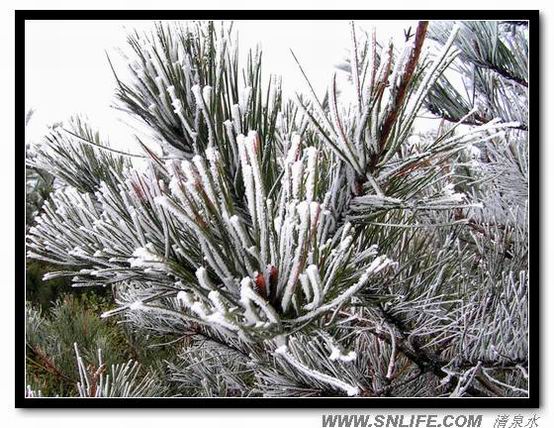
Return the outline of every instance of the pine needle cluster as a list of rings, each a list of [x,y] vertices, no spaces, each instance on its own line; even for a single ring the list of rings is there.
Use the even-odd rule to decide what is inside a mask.
[[[433,396],[526,396],[528,383],[527,86],[527,28],[520,23],[482,22],[420,22],[401,48],[382,42],[351,25],[351,54],[346,67],[353,97],[340,89],[335,75],[324,97],[318,97],[298,59],[301,73],[306,79],[306,92],[289,99],[284,96],[280,79],[262,73],[262,50],[250,50],[243,65],[232,25],[213,22],[158,24],[152,34],[131,33],[127,81],[116,76],[118,105],[151,129],[158,147],[141,140],[132,154],[113,149],[82,120],[53,130],[35,150],[31,165],[54,176],[57,183],[27,234],[28,256],[60,267],[46,278],[69,277],[75,287],[110,287],[116,300],[100,318],[114,318],[134,333],[175,351],[155,376],[128,363],[105,368],[101,350],[94,357],[96,371],[88,370],[76,344],[79,377],[77,392],[82,396],[141,396],[164,395],[223,397],[320,396],[396,397]],[[432,132],[421,133],[417,125],[424,114],[440,117]]]

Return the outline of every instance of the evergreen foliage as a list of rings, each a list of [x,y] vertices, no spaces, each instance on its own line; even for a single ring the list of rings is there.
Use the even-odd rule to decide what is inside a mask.
[[[110,323],[103,322],[97,315],[97,311],[105,307],[105,303],[94,296],[85,296],[77,298],[70,295],[59,301],[45,314],[40,310],[28,305],[27,312],[26,339],[27,353],[27,370],[29,389],[44,396],[116,396],[123,391],[128,392],[122,396],[147,395],[154,396],[163,394],[163,388],[157,383],[153,372],[145,372],[138,363],[133,361],[128,339],[122,331],[116,328]],[[103,360],[102,353],[108,354],[108,361]]]
[[[46,278],[71,278],[75,287],[112,287],[116,302],[95,321],[100,336],[80,344],[79,331],[62,346],[76,343],[79,396],[140,396],[163,395],[200,396],[527,396],[528,277],[527,272],[527,38],[525,26],[499,22],[420,23],[401,49],[378,43],[375,34],[363,34],[351,24],[352,46],[348,67],[353,98],[340,93],[335,75],[324,100],[317,97],[302,66],[307,92],[285,100],[278,78],[263,79],[261,50],[251,51],[242,66],[232,25],[201,22],[181,24],[158,24],[153,34],[131,34],[128,83],[117,78],[119,106],[152,128],[159,150],[139,141],[143,154],[115,151],[81,120],[71,129],[55,128],[38,149],[33,165],[54,175],[61,185],[49,196],[27,237],[28,256],[60,267]],[[108,376],[103,359],[120,363],[122,349],[101,337],[102,323],[116,318],[131,333],[142,337],[139,347],[162,346],[170,356],[148,355],[158,361],[152,371],[142,372],[129,362],[112,366]],[[438,131],[415,139],[418,119],[425,110],[442,118]],[[473,96],[461,97],[450,77],[453,71]],[[28,312],[29,323],[35,326],[38,313]]]

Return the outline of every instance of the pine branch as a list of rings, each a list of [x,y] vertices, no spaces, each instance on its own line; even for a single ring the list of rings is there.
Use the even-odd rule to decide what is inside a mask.
[[[381,151],[383,150],[392,128],[398,116],[406,95],[408,85],[412,83],[412,79],[420,56],[429,23],[428,21],[420,21],[418,24],[415,35],[414,45],[400,81],[396,89],[394,101],[392,102],[390,110],[382,125],[379,136],[380,140],[379,145]]]

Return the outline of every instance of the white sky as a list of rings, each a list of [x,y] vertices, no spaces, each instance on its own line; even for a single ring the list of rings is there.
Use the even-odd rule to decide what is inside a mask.
[[[25,45],[25,98],[26,110],[32,108],[36,111],[27,130],[28,140],[35,141],[42,137],[50,124],[67,119],[75,114],[85,114],[89,119],[91,124],[99,129],[102,135],[108,136],[113,146],[131,148],[134,143],[133,132],[129,125],[129,116],[113,109],[115,82],[106,57],[107,51],[120,78],[125,81],[126,63],[121,57],[120,48],[126,49],[126,36],[131,29],[146,30],[153,28],[153,21],[27,21]],[[235,27],[239,31],[240,48],[243,53],[258,43],[263,47],[263,69],[265,74],[282,75],[284,92],[290,94],[296,91],[306,91],[306,85],[289,50],[294,50],[317,92],[322,93],[330,83],[336,65],[345,59],[351,43],[348,21],[235,21]],[[367,30],[376,27],[378,40],[385,41],[392,37],[394,41],[403,42],[403,29],[416,25],[415,21],[356,21],[357,26]]]

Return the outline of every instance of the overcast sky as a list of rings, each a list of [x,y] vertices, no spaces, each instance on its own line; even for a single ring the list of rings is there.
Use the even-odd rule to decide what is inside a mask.
[[[106,58],[108,52],[119,76],[124,78],[126,66],[119,49],[126,48],[126,36],[131,29],[147,30],[152,28],[154,23],[150,21],[48,21],[26,21],[25,55],[26,109],[34,108],[35,113],[27,131],[27,136],[31,141],[39,139],[45,133],[47,125],[64,120],[75,114],[85,114],[93,125],[99,128],[102,134],[110,137],[111,144],[118,147],[132,147],[134,139],[128,125],[121,120],[129,120],[126,115],[113,109],[115,82]],[[236,21],[235,26],[239,33],[240,47],[243,52],[259,43],[264,50],[263,65],[264,72],[282,76],[285,93],[291,94],[295,91],[305,91],[306,87],[289,49],[294,51],[318,93],[322,93],[329,84],[338,64],[346,58],[350,43],[349,23],[345,21]],[[403,29],[415,25],[415,21],[356,21],[357,26],[367,30],[375,26],[379,40],[403,41]]]

